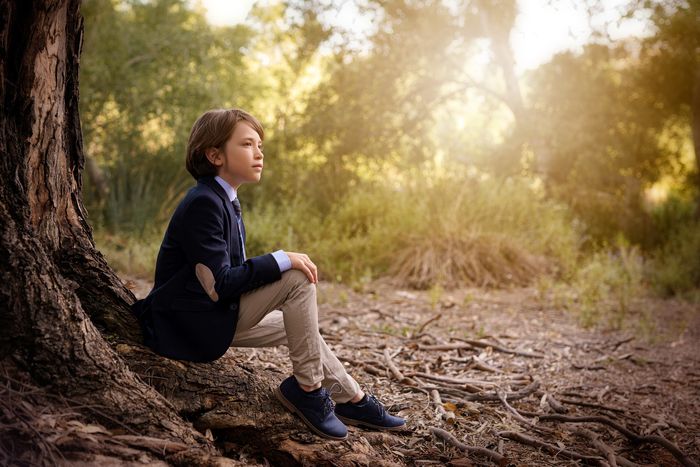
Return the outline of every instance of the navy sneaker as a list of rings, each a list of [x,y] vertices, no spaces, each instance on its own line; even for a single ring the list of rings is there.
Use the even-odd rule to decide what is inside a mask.
[[[381,430],[393,430],[402,429],[405,425],[405,420],[400,417],[394,416],[388,413],[382,404],[377,399],[374,395],[366,395],[356,403],[349,402],[336,404],[335,412],[339,419],[345,423],[351,425],[361,426]]]
[[[292,412],[298,414],[311,430],[322,437],[339,440],[345,439],[347,435],[347,428],[336,416],[334,412],[334,405],[327,390],[323,387],[308,393],[302,389],[293,375],[283,381],[275,391],[276,396],[285,407]]]

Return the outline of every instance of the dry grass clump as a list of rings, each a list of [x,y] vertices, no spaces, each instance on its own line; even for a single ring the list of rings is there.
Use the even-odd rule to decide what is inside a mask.
[[[412,237],[405,240],[406,245],[396,256],[390,269],[390,274],[403,285],[419,289],[426,289],[438,284],[446,288],[453,288],[461,286],[496,287],[529,285],[538,277],[551,271],[551,261],[545,258],[531,254],[508,238],[497,234],[468,233],[458,236],[426,237]]]

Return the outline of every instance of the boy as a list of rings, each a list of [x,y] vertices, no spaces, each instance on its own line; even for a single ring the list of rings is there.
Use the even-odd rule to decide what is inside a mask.
[[[206,112],[193,125],[187,147],[186,168],[198,182],[186,195],[174,212],[164,237],[157,260],[154,287],[146,298],[135,303],[131,308],[142,324],[146,344],[159,354],[170,358],[201,362],[212,361],[222,356],[228,347],[288,346],[294,374],[284,380],[274,392],[282,404],[300,417],[316,434],[333,439],[344,439],[347,435],[346,423],[378,429],[398,429],[406,423],[403,419],[388,414],[376,397],[365,395],[355,380],[349,375],[319,334],[316,299],[317,268],[306,254],[279,251],[246,259],[245,248],[246,235],[236,191],[242,184],[259,182],[263,168],[262,141],[264,137],[262,126],[253,116],[239,109],[220,109]],[[332,404],[330,389],[337,404]]]

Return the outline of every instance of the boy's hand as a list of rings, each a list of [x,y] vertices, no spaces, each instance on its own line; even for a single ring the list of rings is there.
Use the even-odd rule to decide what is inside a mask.
[[[318,283],[317,274],[317,269],[316,265],[312,262],[306,254],[290,252],[286,252],[290,259],[292,267],[292,269],[297,269],[305,273],[309,279],[310,282],[314,283]]]

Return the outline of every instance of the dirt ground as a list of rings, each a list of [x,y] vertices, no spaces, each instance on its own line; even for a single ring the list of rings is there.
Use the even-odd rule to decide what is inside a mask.
[[[621,329],[583,328],[574,314],[562,308],[555,298],[533,288],[502,290],[464,289],[440,292],[405,290],[378,281],[359,293],[347,287],[323,282],[318,286],[319,318],[322,335],[362,386],[379,397],[391,411],[408,419],[408,429],[399,435],[400,442],[388,447],[400,465],[497,465],[497,461],[477,453],[468,453],[438,438],[432,428],[443,429],[468,446],[485,448],[505,456],[504,465],[577,465],[597,462],[608,453],[608,464],[679,465],[697,463],[700,458],[700,305],[676,300],[640,298],[631,304]],[[287,372],[291,370],[285,348],[268,349],[233,349]],[[542,419],[545,414],[567,417],[602,416],[633,432],[627,436],[600,420],[575,423]],[[129,286],[140,297],[147,293],[151,284],[129,280]],[[517,433],[548,445],[533,446],[515,440]],[[566,458],[570,455],[598,456],[598,460]],[[647,436],[647,442],[633,442],[629,436]],[[660,446],[659,440],[671,443],[671,449]],[[440,394],[440,405],[431,395]]]

